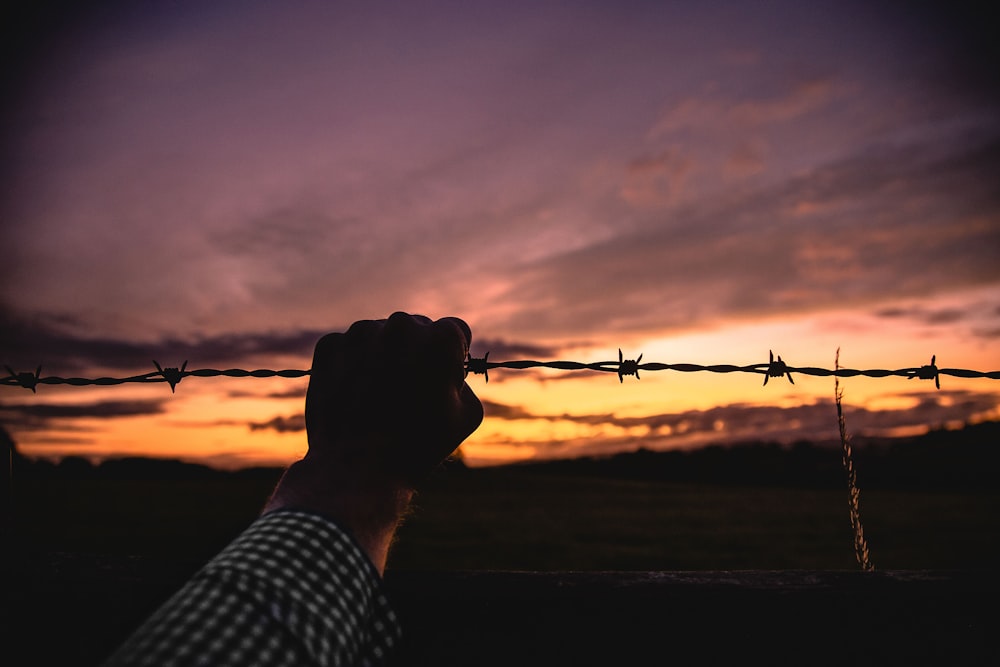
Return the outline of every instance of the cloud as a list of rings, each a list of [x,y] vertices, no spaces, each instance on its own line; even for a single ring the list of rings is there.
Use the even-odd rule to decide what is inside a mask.
[[[95,418],[104,419],[111,418],[160,414],[164,412],[163,401],[158,399],[152,400],[104,401],[87,403],[57,404],[48,403],[30,404],[0,404],[0,411],[32,417],[47,419],[62,419]]]
[[[826,76],[786,82],[778,92],[765,92],[754,97],[732,97],[714,87],[701,94],[689,95],[671,105],[664,111],[648,133],[647,138],[654,139],[683,131],[706,133],[723,132],[730,134],[745,133],[764,125],[785,123],[825,107],[838,97],[846,94],[852,88]]]
[[[82,446],[93,445],[98,441],[94,438],[72,436],[58,436],[46,434],[45,436],[38,438],[32,438],[31,443],[32,446],[63,446],[67,445],[78,446]]]
[[[480,399],[484,409],[485,418],[490,419],[510,420],[533,419],[544,418],[534,414],[522,407],[505,404],[485,399]]]
[[[771,123],[787,122],[828,105],[837,95],[845,92],[842,86],[838,87],[832,80],[823,78],[802,81],[795,83],[785,95],[762,99],[742,101],[727,109],[726,116],[729,121],[752,126]]]
[[[924,327],[928,331],[947,329],[961,331],[963,336],[967,335],[986,340],[995,339],[1000,333],[1000,321],[991,297],[984,297],[968,301],[961,307],[937,307],[916,302],[911,302],[879,308],[873,311],[874,316],[881,319],[897,321],[913,327]]]
[[[573,446],[594,452],[631,445],[670,447],[699,445],[711,442],[733,442],[759,440],[786,442],[805,440],[820,442],[837,440],[839,436],[835,406],[832,400],[820,400],[792,407],[781,407],[765,405],[732,404],[701,410],[654,414],[637,417],[619,417],[611,413],[588,414],[538,414],[520,406],[484,401],[487,419],[563,421],[605,429],[645,429],[640,437],[633,434],[610,435],[604,434],[572,440]],[[872,409],[845,404],[845,410],[849,431],[858,436],[891,435],[894,431],[976,421],[996,417],[1000,408],[1000,398],[993,394],[961,390],[903,393],[898,396],[913,401],[913,407],[893,409]],[[571,448],[566,441],[555,441],[548,445],[532,442],[533,446],[551,447],[572,456],[583,452]]]
[[[194,337],[190,339],[164,338],[156,341],[140,342],[108,337],[88,337],[72,318],[40,315],[27,316],[0,309],[0,349],[3,355],[2,362],[17,371],[35,368],[39,363],[51,374],[59,375],[105,369],[122,371],[155,370],[152,361],[156,360],[163,366],[179,366],[186,360],[190,361],[189,368],[208,367],[244,367],[251,362],[265,362],[276,357],[305,360],[308,365],[316,341],[328,331],[304,330],[283,332],[239,333]]]
[[[305,417],[304,412],[289,416],[277,416],[269,420],[262,422],[252,422],[248,424],[251,431],[269,430],[273,430],[279,433],[296,432],[300,432],[305,430]]]
[[[481,357],[488,352],[492,360],[529,359],[550,359],[557,355],[559,347],[521,341],[509,341],[502,338],[490,338],[478,339],[474,337],[471,347],[472,356]]]
[[[8,403],[0,404],[0,419],[20,429],[32,430],[64,427],[66,421],[93,419],[107,420],[125,417],[138,417],[162,414],[165,412],[164,399],[102,401],[83,403]]]
[[[641,208],[658,208],[674,203],[684,188],[685,180],[693,165],[693,158],[672,150],[666,150],[658,154],[636,158],[629,163],[626,169],[626,178],[620,192],[622,198],[630,205]]]
[[[749,139],[741,142],[731,149],[725,159],[723,170],[724,174],[732,179],[739,179],[748,177],[762,172],[766,166],[765,158],[768,151],[767,142],[761,139],[753,140]]]
[[[1000,171],[1000,136],[946,147],[933,143],[869,146],[844,159],[811,169],[767,188],[720,193],[716,201],[684,206],[621,229],[620,235],[515,269],[506,297],[523,305],[510,315],[505,327],[528,334],[584,335],[694,328],[730,318],[752,318],[866,306],[1000,282],[1000,265],[995,261],[1000,244],[1000,200],[996,196],[994,174]]]
[[[991,339],[1000,338],[1000,327],[996,328],[982,329],[978,328],[973,330],[973,334],[981,338],[987,339]]]
[[[916,320],[924,324],[933,325],[950,325],[967,319],[968,314],[960,310],[952,308],[944,308],[931,310],[917,306],[907,307],[899,307],[892,306],[876,310],[875,315],[880,318],[893,319],[903,318]]]
[[[304,399],[306,394],[306,386],[297,388],[293,388],[283,391],[275,391],[258,393],[244,390],[230,390],[226,395],[230,398],[234,399],[245,398],[287,399]]]

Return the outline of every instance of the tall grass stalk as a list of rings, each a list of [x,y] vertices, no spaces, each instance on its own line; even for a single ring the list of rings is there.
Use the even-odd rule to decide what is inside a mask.
[[[835,374],[835,396],[838,419],[840,438],[842,446],[843,464],[847,477],[849,496],[850,518],[854,536],[854,544],[855,554],[862,571],[873,571],[874,569],[860,516],[860,493],[857,486],[856,473],[853,465],[851,444],[846,428],[842,405],[843,391],[839,388],[839,377]],[[835,368],[839,371],[839,347],[836,353]]]

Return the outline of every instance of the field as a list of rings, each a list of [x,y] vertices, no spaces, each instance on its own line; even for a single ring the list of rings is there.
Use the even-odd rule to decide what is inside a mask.
[[[404,525],[390,565],[401,568],[434,569],[605,570],[856,569],[846,490],[682,484],[586,477],[559,477],[486,470],[456,475],[441,480],[419,498],[414,513]],[[996,512],[1000,507],[1000,493],[873,491],[863,495],[863,519],[877,566],[889,569],[923,569],[985,567],[999,561]]]
[[[861,573],[854,556],[846,489],[821,485],[720,483],[635,479],[556,468],[448,468],[431,478],[402,527],[391,555],[386,580],[410,635],[423,643],[409,647],[412,664],[553,664],[552,655],[577,655],[576,664],[603,664],[609,654],[619,658],[659,649],[663,624],[668,623],[676,656],[700,652],[725,662],[751,655],[784,655],[794,664],[881,664],[887,653],[915,660],[928,656],[955,664],[977,664],[993,647],[996,613],[978,611],[999,589],[994,567],[1000,560],[1000,491],[987,483],[934,489],[923,485],[862,487],[862,517],[877,573]],[[140,475],[51,472],[15,479],[11,571],[16,575],[5,601],[13,630],[6,646],[32,654],[27,664],[96,664],[153,609],[256,516],[278,476],[272,469],[240,474],[182,474],[141,467]],[[736,644],[713,642],[716,631],[741,639]]]
[[[432,479],[419,496],[399,535],[389,563],[391,569],[444,570],[613,570],[856,569],[846,490],[661,482],[495,468],[446,470]],[[107,554],[195,562],[212,556],[255,517],[273,485],[274,475],[201,479],[38,479],[19,484],[15,504],[19,543],[32,551]],[[960,569],[988,567],[1000,561],[998,526],[1000,492],[993,490],[862,489],[862,517],[875,564],[879,569]]]

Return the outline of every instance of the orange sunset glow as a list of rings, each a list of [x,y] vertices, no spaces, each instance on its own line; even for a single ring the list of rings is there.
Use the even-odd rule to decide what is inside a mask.
[[[155,10],[123,3],[34,25],[12,46],[4,79],[3,193],[0,199],[0,422],[25,454],[36,457],[170,456],[226,468],[286,464],[306,451],[302,414],[307,378],[184,378],[173,393],[165,383],[19,388],[14,376],[40,368],[42,377],[126,377],[188,362],[188,369],[308,369],[313,345],[323,333],[398,311],[465,318],[473,330],[472,354],[491,360],[617,361],[618,354],[645,362],[749,365],[766,363],[771,350],[791,366],[833,368],[874,369],[938,368],[1000,370],[1000,102],[989,37],[962,11],[882,3],[666,3],[630,2],[401,3],[180,3]],[[837,440],[833,378],[798,375],[768,381],[758,374],[661,371],[620,379],[613,373],[496,369],[467,379],[486,407],[486,422],[460,449],[469,465],[762,440]],[[942,376],[939,383],[898,377],[841,379],[848,426],[854,434],[894,436],[1000,419],[1000,381]]]

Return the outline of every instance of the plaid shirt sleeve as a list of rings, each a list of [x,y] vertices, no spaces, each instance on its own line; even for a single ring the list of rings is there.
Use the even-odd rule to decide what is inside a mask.
[[[277,511],[259,518],[208,564],[129,638],[107,662],[106,667],[128,665],[209,665],[214,667],[232,665],[383,665],[400,638],[399,624],[381,588],[381,579],[365,553],[339,526],[320,516],[298,511]]]

